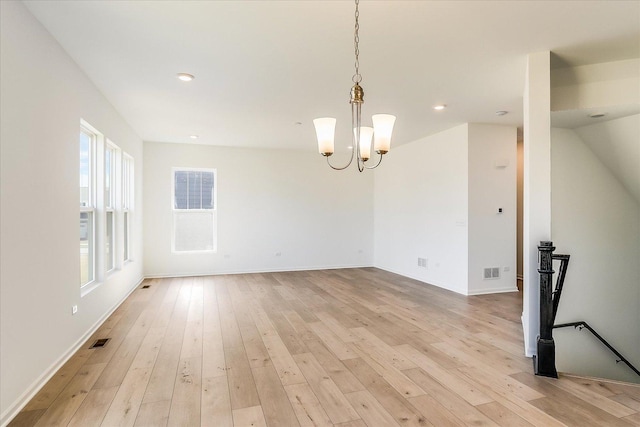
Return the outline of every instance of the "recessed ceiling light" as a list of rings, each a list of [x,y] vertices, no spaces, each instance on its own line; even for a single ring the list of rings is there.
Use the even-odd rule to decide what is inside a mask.
[[[495,114],[499,116],[503,116],[509,113],[507,112],[509,111],[500,110],[498,111],[496,111]]]
[[[589,115],[589,117],[594,118],[601,118],[607,115],[603,112],[596,112],[598,113],[593,113]]]
[[[193,139],[198,139],[199,136],[197,135],[190,135],[190,138]]]
[[[444,110],[446,107],[446,105],[442,104],[438,105],[437,105],[432,108],[435,110],[439,110],[437,111]]]
[[[188,82],[193,80],[195,78],[193,75],[186,73],[178,73],[176,77],[182,81]]]

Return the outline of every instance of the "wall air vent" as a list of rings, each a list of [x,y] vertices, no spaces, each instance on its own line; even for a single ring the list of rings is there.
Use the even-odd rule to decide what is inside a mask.
[[[487,268],[483,268],[483,279],[486,280],[492,279],[496,279],[500,278],[500,268],[498,267],[491,267]]]
[[[104,339],[99,339],[89,348],[91,349],[96,348],[100,348],[105,346],[109,340],[109,338],[102,338]]]

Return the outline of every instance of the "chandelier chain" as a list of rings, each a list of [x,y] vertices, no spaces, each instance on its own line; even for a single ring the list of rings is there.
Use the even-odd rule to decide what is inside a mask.
[[[352,79],[353,83],[359,83],[362,81],[362,77],[359,72],[359,0],[355,0],[355,19],[354,38],[355,68],[355,73]]]

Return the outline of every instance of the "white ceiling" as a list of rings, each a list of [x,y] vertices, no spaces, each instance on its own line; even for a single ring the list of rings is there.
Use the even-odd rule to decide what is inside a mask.
[[[233,146],[316,149],[312,118],[329,116],[338,117],[338,144],[349,137],[350,109],[347,101],[353,73],[353,3],[349,1],[59,1],[24,1],[28,8],[40,20],[144,141],[193,142],[188,135],[199,134],[198,143]],[[522,122],[522,101],[527,53],[551,50],[555,66],[579,65],[640,57],[640,1],[363,1],[360,5],[360,62],[365,92],[364,117],[383,112],[397,115],[393,144],[403,144],[468,121],[521,126]],[[182,83],[174,77],[179,71],[196,75],[192,83]],[[440,113],[431,108],[442,102],[449,107]],[[505,110],[510,113],[498,118],[496,110]]]

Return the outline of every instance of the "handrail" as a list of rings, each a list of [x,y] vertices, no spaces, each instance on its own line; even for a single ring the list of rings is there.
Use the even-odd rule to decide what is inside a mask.
[[[556,325],[552,325],[554,329],[560,328],[571,327],[578,328],[580,329],[585,328],[588,330],[600,341],[611,351],[620,359],[615,363],[623,362],[639,376],[640,376],[640,371],[636,368],[620,353],[612,346],[602,337],[589,325],[584,321],[579,321],[577,322],[565,323]]]

